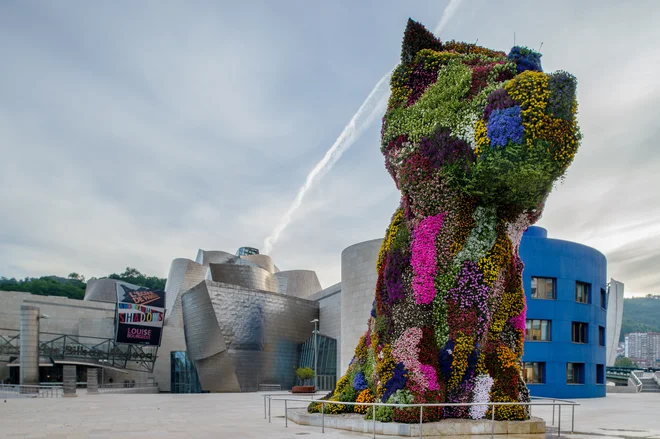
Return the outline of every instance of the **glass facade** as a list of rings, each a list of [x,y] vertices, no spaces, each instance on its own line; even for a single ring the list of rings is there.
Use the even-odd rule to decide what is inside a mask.
[[[531,319],[526,320],[526,341],[551,341],[551,321],[547,320]]]
[[[556,299],[555,286],[555,278],[533,277],[531,279],[531,297],[537,299]]]
[[[255,248],[249,247],[240,247],[236,253],[236,256],[242,256],[255,255],[259,254],[259,250]]]
[[[333,390],[335,386],[337,379],[336,373],[337,369],[337,343],[336,339],[328,337],[322,335],[318,335],[317,340],[318,347],[317,370],[317,390]],[[314,354],[315,350],[313,334],[305,343],[300,346],[300,358],[299,367],[309,367],[314,369]]]
[[[567,363],[566,372],[566,380],[567,384],[584,384],[584,363]]]
[[[171,393],[202,393],[196,370],[193,363],[189,360],[185,351],[173,351],[169,354],[171,355]]]

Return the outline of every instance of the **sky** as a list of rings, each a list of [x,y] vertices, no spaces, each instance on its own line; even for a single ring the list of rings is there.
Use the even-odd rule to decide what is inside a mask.
[[[434,29],[447,4],[446,0],[398,2],[336,0],[331,2],[285,1],[128,1],[102,2],[27,0],[0,4],[0,276],[19,277],[74,273],[98,277],[133,267],[147,274],[166,277],[172,258],[194,258],[198,249],[236,251],[241,246],[260,247],[290,206],[307,175],[328,150],[379,79],[398,62],[403,31],[409,16]],[[539,225],[548,229],[550,237],[580,242],[602,251],[608,258],[608,276],[626,283],[626,295],[660,293],[660,125],[657,120],[660,103],[660,1],[571,1],[539,2],[463,0],[439,37],[466,41],[508,52],[514,42],[542,51],[544,71],[566,70],[578,77],[579,120],[584,139],[573,165],[550,197]],[[270,253],[280,269],[315,269],[324,288],[340,281],[340,251],[354,243],[382,237],[400,198],[379,154],[379,123],[374,123],[311,189]]]

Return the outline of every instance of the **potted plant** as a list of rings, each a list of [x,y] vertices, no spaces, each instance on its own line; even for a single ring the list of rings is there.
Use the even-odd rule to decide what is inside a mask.
[[[301,367],[294,370],[299,380],[303,385],[297,386],[293,386],[292,393],[314,393],[316,388],[312,385],[308,385],[310,379],[314,378],[315,374],[313,370],[309,367]]]

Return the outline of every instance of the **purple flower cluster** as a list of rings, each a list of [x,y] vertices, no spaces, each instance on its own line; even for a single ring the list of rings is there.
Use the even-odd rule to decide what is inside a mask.
[[[434,84],[437,80],[438,73],[437,69],[429,70],[430,69],[425,69],[422,62],[414,67],[409,77],[409,86],[412,90],[407,102],[406,105],[408,107],[414,104],[422,95],[430,85]]]
[[[515,101],[511,98],[505,89],[499,88],[488,95],[485,109],[483,118],[486,122],[490,118],[491,114],[494,110],[500,110],[512,107],[516,105]]]
[[[367,388],[368,384],[364,375],[363,372],[359,371],[360,372],[357,372],[353,380],[353,387],[357,392],[361,391]]]
[[[402,275],[405,268],[409,266],[410,262],[410,255],[398,249],[394,249],[388,253],[384,274],[386,291],[388,295],[388,304],[391,306],[405,296],[405,289]]]
[[[454,330],[462,330],[467,334],[476,334],[480,336],[486,333],[491,318],[489,306],[489,300],[490,296],[488,287],[483,283],[483,274],[479,271],[478,266],[473,262],[464,260],[456,280],[456,286],[448,290],[445,298],[448,305],[451,320],[456,320],[452,326]]]
[[[491,146],[497,146],[504,147],[510,142],[514,144],[522,144],[524,135],[524,128],[522,124],[521,109],[519,106],[512,107],[500,110],[494,110],[491,114],[487,124],[487,130],[488,136],[491,141]]]
[[[412,286],[417,304],[427,304],[431,303],[436,294],[434,282],[437,270],[436,259],[436,250],[435,243],[436,237],[442,228],[444,213],[424,218],[413,232],[411,265],[413,269],[414,276]]]
[[[469,144],[463,140],[451,136],[451,130],[448,128],[440,127],[435,131],[431,137],[425,137],[420,140],[420,147],[419,152],[428,159],[430,166],[438,169],[442,167],[459,161],[463,163],[466,171],[469,163],[475,161],[475,156],[473,151]]]

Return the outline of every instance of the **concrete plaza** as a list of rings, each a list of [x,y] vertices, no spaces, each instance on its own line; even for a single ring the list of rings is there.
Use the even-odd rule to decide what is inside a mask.
[[[371,435],[328,429],[323,435],[319,428],[299,426],[289,421],[289,427],[285,429],[283,402],[272,401],[272,424],[265,420],[262,395],[255,393],[216,394],[147,394],[143,395],[121,394],[87,395],[84,390],[79,390],[77,398],[30,399],[18,398],[0,400],[0,438],[138,438],[142,439],[161,438],[193,439],[214,438],[258,438],[291,439],[298,437],[327,438],[371,437]],[[575,434],[570,434],[571,420],[570,408],[562,411],[562,436],[580,439],[599,437],[660,439],[660,394],[613,394],[606,398],[578,400],[581,405],[575,409]],[[547,437],[556,436],[556,430],[551,427],[552,411],[551,407],[535,407],[532,413],[547,420],[548,429]],[[508,435],[509,438],[538,437]],[[393,436],[378,436],[385,439]]]

